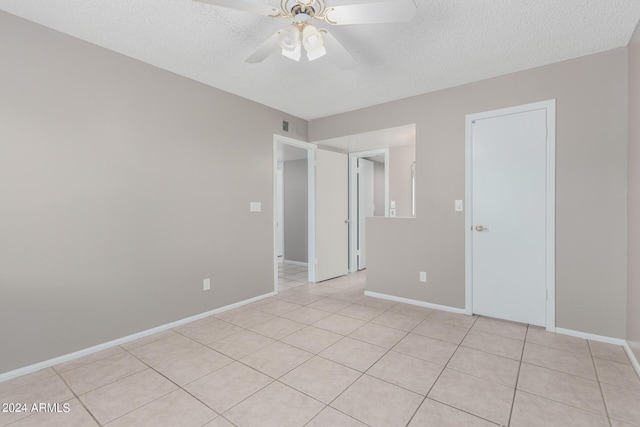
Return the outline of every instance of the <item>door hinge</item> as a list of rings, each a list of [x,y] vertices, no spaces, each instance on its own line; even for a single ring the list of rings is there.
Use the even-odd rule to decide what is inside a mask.
[[[361,255],[361,251],[360,250],[356,250],[356,255],[359,256]]]

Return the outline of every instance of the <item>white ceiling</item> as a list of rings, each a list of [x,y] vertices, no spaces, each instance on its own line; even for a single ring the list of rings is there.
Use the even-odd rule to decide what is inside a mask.
[[[590,54],[626,46],[640,17],[640,0],[415,0],[418,9],[415,19],[409,23],[330,27],[330,31],[349,50],[359,63],[355,68],[342,71],[330,62],[330,54],[311,63],[303,59],[298,64],[276,53],[260,64],[248,64],[243,61],[265,40],[290,22],[281,18],[273,19],[186,0],[0,0],[0,9],[109,49],[308,120],[326,116]],[[329,5],[362,3],[370,0],[328,0]],[[279,0],[246,0],[276,6]]]

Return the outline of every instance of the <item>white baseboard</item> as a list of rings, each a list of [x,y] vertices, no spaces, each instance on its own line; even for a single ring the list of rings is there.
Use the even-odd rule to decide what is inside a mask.
[[[626,353],[631,363],[640,378],[640,363],[631,349],[627,341],[623,339],[598,335],[577,331],[561,328],[556,328],[556,333],[600,342],[622,346]]]
[[[556,327],[555,332],[559,334],[571,336],[605,343],[622,346],[627,342],[624,339],[608,337],[589,333]]]
[[[296,265],[301,266],[308,267],[308,263],[307,262],[303,262],[288,260],[284,259],[286,260],[283,260],[283,263],[288,264]]]
[[[627,341],[626,340],[623,346],[623,347],[627,355],[631,362],[631,363],[639,377],[640,377],[640,364],[634,353],[630,347]]]
[[[265,294],[212,310],[149,329],[127,336],[81,350],[51,359],[30,365],[0,374],[0,383],[27,374],[88,355],[119,345],[170,329],[207,317],[227,311],[277,294],[276,291]]]
[[[466,314],[465,309],[458,308],[447,306],[430,303],[418,300],[410,299],[391,295],[374,292],[370,291],[365,291],[364,294],[366,296],[388,300],[410,304],[418,306],[440,310],[454,313],[459,314]]]

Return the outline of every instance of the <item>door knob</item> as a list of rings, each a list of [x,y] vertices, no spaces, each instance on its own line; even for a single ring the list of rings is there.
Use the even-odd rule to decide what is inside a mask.
[[[478,225],[475,227],[476,231],[480,232],[484,231],[488,231],[488,228],[482,226],[482,225]]]
[[[347,224],[351,221],[349,219],[345,219],[344,223],[345,221],[345,224]]]

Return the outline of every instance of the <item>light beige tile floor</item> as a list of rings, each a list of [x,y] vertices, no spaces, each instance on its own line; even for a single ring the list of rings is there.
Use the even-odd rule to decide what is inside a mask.
[[[366,426],[530,426],[587,427],[591,426],[640,427],[640,382],[622,347],[548,333],[541,328],[477,316],[466,316],[363,296],[366,277],[362,272],[317,284],[307,284],[305,267],[288,264],[279,264],[280,294],[273,297],[0,384],[0,402],[31,402],[68,403],[70,413],[0,413],[0,426],[204,426],[215,427],[288,426],[333,427]]]

